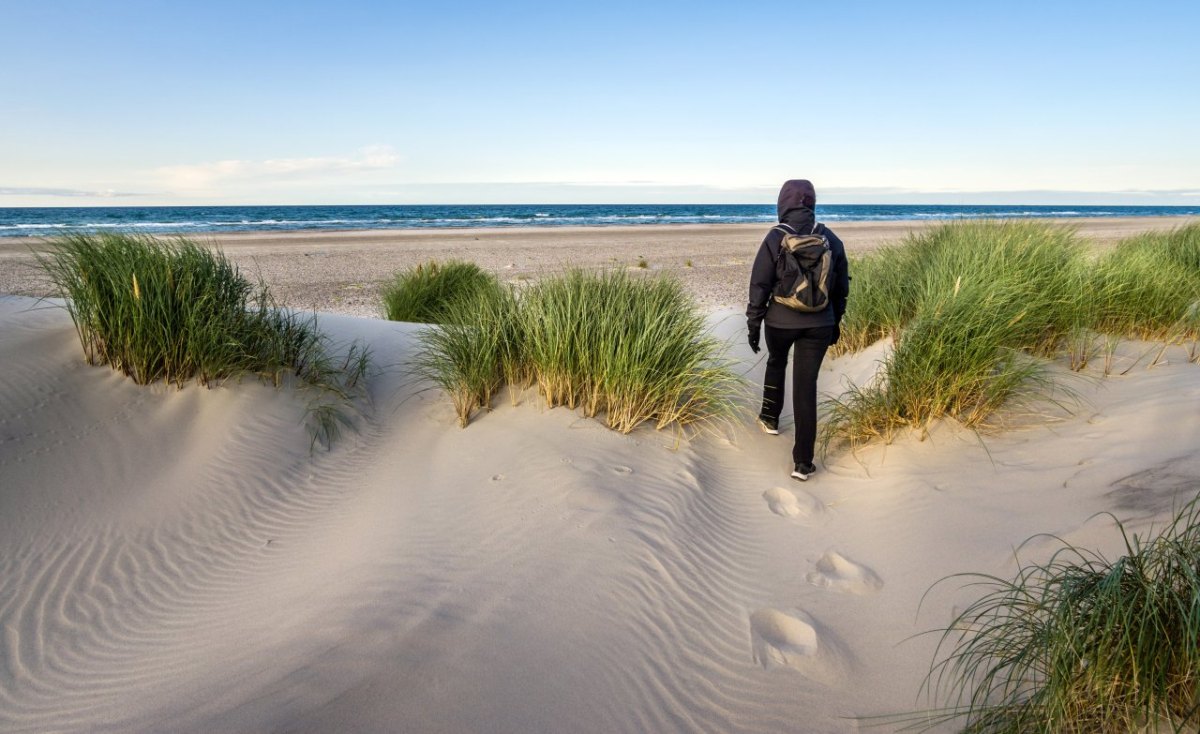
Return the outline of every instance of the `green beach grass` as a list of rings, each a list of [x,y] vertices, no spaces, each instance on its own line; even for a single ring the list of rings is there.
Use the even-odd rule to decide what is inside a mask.
[[[1196,343],[1200,328],[1200,225],[1131,238],[1095,260],[1071,229],[1053,223],[984,221],[943,225],[853,261],[854,287],[838,351],[857,351],[885,337],[895,341],[875,380],[865,385],[848,384],[843,394],[827,401],[828,415],[822,430],[822,449],[844,444],[854,447],[875,439],[888,441],[904,430],[926,431],[932,422],[948,417],[975,428],[1016,399],[1047,399],[1067,390],[1048,376],[1049,359],[1067,353],[1073,368],[1085,366],[1100,336]]]
[[[825,447],[840,441],[855,445],[877,438],[889,440],[901,429],[925,430],[931,422],[949,416],[969,426],[979,425],[999,407],[1019,396],[1044,393],[1050,386],[1036,357],[1051,354],[1079,322],[1086,294],[1083,246],[1067,228],[1028,222],[995,223],[975,222],[942,226],[870,255],[852,265],[856,288],[841,330],[848,349],[859,349],[885,336],[896,341],[875,382],[864,386],[850,385],[842,396],[831,400],[822,438]]]
[[[724,355],[725,345],[707,332],[703,318],[679,282],[668,278],[632,278],[622,271],[588,272],[576,270],[545,278],[516,295],[502,288],[481,288],[446,311],[440,326],[421,333],[422,351],[415,361],[418,373],[443,388],[454,403],[460,424],[466,426],[475,410],[489,408],[494,394],[507,383],[517,392],[533,383],[549,407],[565,406],[602,419],[610,427],[625,434],[647,421],[661,429],[672,424],[687,426],[731,417],[735,411],[734,397],[741,384]]]
[[[451,398],[461,427],[466,427],[476,409],[490,410],[494,395],[507,384],[518,386],[528,384],[518,331],[517,306],[513,292],[493,280],[494,287],[480,288],[447,301],[439,313],[440,322],[436,327],[423,330],[418,335],[420,350],[412,363],[417,373],[436,384]]]
[[[382,289],[384,315],[388,320],[418,323],[445,323],[447,311],[453,308],[457,301],[474,298],[478,295],[489,298],[501,289],[497,279],[474,263],[454,260],[443,262],[430,261],[396,274],[392,282]]]
[[[147,236],[111,233],[65,235],[52,241],[50,252],[38,258],[74,322],[88,364],[110,366],[142,385],[162,381],[181,387],[193,379],[206,386],[248,373],[278,385],[290,374],[317,394],[309,406],[313,441],[330,445],[349,421],[345,412],[362,393],[370,361],[366,349],[352,344],[342,356],[335,356],[327,339],[317,327],[315,315],[306,315],[279,306],[265,285],[248,282],[224,256],[183,237],[166,242]]]
[[[1200,354],[1200,224],[1131,238],[1097,258],[1071,228],[1051,223],[974,221],[937,227],[853,261],[854,287],[837,352],[858,351],[885,337],[895,341],[874,382],[846,385],[842,394],[826,402],[821,448],[885,440],[911,429],[923,433],[936,421],[948,418],[972,428],[984,425],[1005,406],[1071,397],[1071,391],[1049,371],[1052,360],[1067,355],[1072,369],[1083,369],[1105,343],[1125,338],[1191,342],[1193,359]],[[443,330],[426,336],[420,371],[451,394],[463,425],[504,385],[536,384],[548,405],[578,408],[624,432],[647,420],[659,425],[694,422],[702,415],[732,415],[733,386],[716,344],[702,334],[701,319],[678,285],[658,278],[634,279],[623,273],[565,272],[523,289],[519,298],[472,263],[425,264],[399,275],[385,296],[385,311],[394,319],[443,323]]]
[[[645,421],[661,429],[671,424],[688,425],[733,416],[740,383],[724,355],[725,345],[707,332],[704,319],[678,280],[666,277],[630,278],[624,271],[590,272],[576,270],[544,279],[524,293],[520,303],[522,349],[530,372],[548,406],[580,407],[587,416],[603,415],[607,425],[626,434]]]
[[[926,722],[964,721],[963,731],[978,734],[1041,732],[1093,733],[1147,731],[1196,731],[1200,721],[1200,497],[1176,512],[1172,521],[1152,538],[1132,536],[1117,522],[1127,554],[1115,560],[1064,543],[1048,562],[1023,566],[1012,581],[982,574],[951,577],[985,590],[982,596],[957,615],[942,635],[926,686],[951,705]]]
[[[1090,326],[1100,332],[1140,339],[1170,341],[1195,340],[1200,334],[1200,223],[1162,233],[1146,233],[1123,241],[1096,261],[1092,277],[1092,290],[1096,297],[1095,310]]]

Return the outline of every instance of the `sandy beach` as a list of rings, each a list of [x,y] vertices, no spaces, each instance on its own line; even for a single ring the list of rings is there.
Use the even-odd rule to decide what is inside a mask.
[[[395,272],[432,259],[458,258],[474,262],[509,281],[519,282],[565,266],[637,268],[644,258],[647,272],[670,272],[684,280],[702,307],[709,309],[744,306],[749,268],[767,224],[718,224],[714,225],[656,225],[652,226],[323,231],[274,233],[252,232],[197,239],[214,243],[251,276],[260,275],[284,301],[299,308],[367,317],[379,316],[378,291]],[[0,238],[0,293],[37,296],[49,295],[30,250],[44,249],[44,241],[24,238]],[[1069,218],[1054,221],[1076,228],[1081,236],[1103,248],[1138,232],[1167,230],[1196,220],[1188,217]],[[939,223],[931,221],[850,221],[830,225],[845,242],[849,254],[864,253]]]
[[[1200,370],[1180,347],[1125,342],[1113,353],[1111,375],[1049,367],[1079,394],[1068,410],[1007,416],[1005,432],[981,434],[940,423],[927,436],[829,454],[808,483],[789,480],[792,418],[785,409],[781,437],[762,434],[746,420],[696,437],[644,427],[622,436],[564,407],[547,411],[534,391],[498,398],[494,409],[460,430],[449,399],[411,373],[420,326],[375,319],[374,291],[395,270],[436,256],[474,260],[514,281],[569,264],[671,270],[693,286],[749,386],[761,384],[764,363],[745,346],[741,305],[748,265],[764,226],[723,225],[609,229],[330,233],[227,236],[218,244],[294,304],[322,309],[320,324],[336,341],[363,340],[376,359],[366,413],[332,450],[310,453],[303,395],[245,380],[211,388],[140,387],[108,368],[86,366],[68,313],[40,297],[27,241],[0,243],[0,395],[0,732],[20,732],[583,732],[855,732],[933,704],[921,691],[941,628],[978,593],[938,579],[970,571],[1011,578],[1022,561],[1045,561],[1059,546],[1047,533],[1115,558],[1125,552],[1109,512],[1140,534],[1160,526],[1200,485]],[[818,384],[824,397],[869,380],[891,347],[884,341],[860,353],[826,360]],[[925,224],[849,223],[836,226],[851,252],[869,251]],[[1134,232],[1179,226],[1183,220],[1073,221],[1100,248]]]
[[[645,429],[623,437],[566,409],[545,411],[532,392],[459,430],[448,400],[407,374],[417,326],[331,315],[322,321],[335,336],[367,339],[384,369],[370,384],[373,409],[358,431],[328,452],[310,455],[297,396],[248,381],[211,389],[140,388],[109,369],[84,366],[68,315],[24,297],[0,298],[0,725],[5,732],[253,732],[858,732],[868,717],[927,707],[919,694],[936,640],[918,634],[941,626],[973,595],[950,583],[921,598],[940,577],[967,571],[1012,575],[1015,546],[1036,533],[1052,533],[1088,548],[1121,553],[1109,511],[1140,531],[1164,519],[1200,478],[1200,414],[1179,408],[1200,400],[1200,369],[1172,350],[1151,369],[1155,349],[1129,344],[1125,377],[1080,379],[1082,401],[1074,414],[985,438],[944,426],[928,438],[831,456],[805,485],[787,480],[790,416],[778,438],[742,427],[692,441]],[[871,374],[886,344],[828,362],[819,382],[824,393]],[[741,320],[732,312],[712,316],[754,382],[763,366],[740,342]],[[1044,559],[1056,545],[1044,537],[1021,549],[1022,558]]]
[[[1200,148],[1196,143],[1199,4],[933,3],[419,3],[363,1],[323,5],[265,2],[23,2],[6,4],[0,123],[0,734],[1152,734],[1200,734]],[[815,54],[780,40],[819,38]]]

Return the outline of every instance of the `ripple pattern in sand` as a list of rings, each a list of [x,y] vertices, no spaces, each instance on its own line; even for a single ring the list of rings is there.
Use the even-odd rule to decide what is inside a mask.
[[[297,417],[289,412],[244,415],[213,455],[188,464],[187,470],[203,467],[199,476],[168,471],[151,490],[187,493],[179,512],[151,523],[117,523],[64,537],[35,537],[0,558],[0,723],[5,731],[43,731],[43,717],[52,715],[55,725],[95,730],[107,722],[115,730],[137,727],[137,717],[154,709],[154,691],[167,692],[175,685],[211,685],[215,694],[232,683],[203,677],[217,657],[231,673],[251,664],[248,650],[260,650],[277,619],[256,619],[263,594],[278,593],[282,604],[294,597],[295,589],[274,586],[274,580],[292,574],[306,558],[270,553],[270,546],[312,533],[355,485],[354,480],[371,451],[372,429],[334,455],[308,457],[307,444],[290,445],[261,440],[265,436],[295,436],[277,424]],[[131,711],[129,690],[145,692]],[[138,420],[138,406],[132,406],[129,418]]]
[[[797,626],[764,610],[804,622],[800,607],[766,601],[795,591],[765,588],[759,565],[771,552],[758,533],[765,527],[798,530],[763,509],[764,498],[801,519],[810,495],[762,496],[735,468],[719,466],[705,448],[644,446],[558,410],[535,418],[559,427],[522,433],[501,417],[485,416],[465,431],[437,422],[447,412],[442,402],[407,401],[402,376],[382,383],[376,421],[330,453],[310,457],[293,398],[248,386],[198,395],[147,393],[125,405],[123,418],[174,462],[139,462],[136,451],[107,456],[109,423],[87,406],[46,403],[74,445],[64,456],[87,456],[72,476],[123,496],[98,498],[86,507],[110,513],[45,525],[57,531],[0,537],[0,731],[153,731],[169,720],[173,731],[334,731],[343,712],[380,711],[378,720],[421,730],[503,732],[548,731],[778,732],[795,729],[795,712],[819,694],[798,665],[762,665],[773,653],[797,653]],[[463,693],[487,687],[513,703],[500,711]],[[44,515],[77,499],[73,486],[37,510]],[[813,618],[821,650],[835,649],[836,636]],[[203,410],[204,436],[188,430],[190,410]]]

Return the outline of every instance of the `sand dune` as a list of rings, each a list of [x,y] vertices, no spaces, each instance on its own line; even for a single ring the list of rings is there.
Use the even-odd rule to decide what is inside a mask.
[[[858,717],[915,709],[934,640],[912,635],[942,625],[972,593],[939,586],[917,614],[921,596],[936,579],[965,570],[1011,575],[1014,546],[1035,533],[1051,532],[1089,547],[1120,553],[1108,510],[1144,530],[1200,485],[1200,369],[1172,351],[1153,369],[1146,349],[1131,345],[1124,355],[1141,361],[1122,377],[1075,380],[1085,401],[1071,418],[1030,421],[985,440],[945,425],[928,438],[832,456],[805,485],[787,480],[791,418],[778,438],[744,429],[690,440],[645,429],[624,437],[566,410],[543,410],[532,392],[458,430],[449,401],[408,374],[416,326],[336,316],[320,319],[338,337],[367,339],[383,371],[371,382],[372,408],[358,430],[328,451],[310,455],[302,399],[249,381],[210,389],[139,388],[110,370],[84,366],[69,316],[26,297],[0,297],[0,731],[363,732],[842,732],[859,730]],[[885,344],[863,354],[830,361],[820,383],[826,393],[871,374]],[[715,314],[717,329],[740,338],[741,321]],[[763,365],[746,351],[735,351],[757,382]],[[1047,555],[1054,547],[1037,540],[1023,552]]]

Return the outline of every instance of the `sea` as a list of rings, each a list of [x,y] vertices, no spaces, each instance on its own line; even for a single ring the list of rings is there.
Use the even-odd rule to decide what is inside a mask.
[[[44,236],[73,231],[120,231],[154,233],[210,234],[232,232],[387,229],[416,229],[649,225],[681,224],[764,223],[775,221],[775,208],[771,205],[415,205],[115,207],[0,207],[0,237]],[[1199,206],[877,205],[817,205],[818,219],[825,222],[860,221],[1099,217],[1131,217],[1200,215]]]

